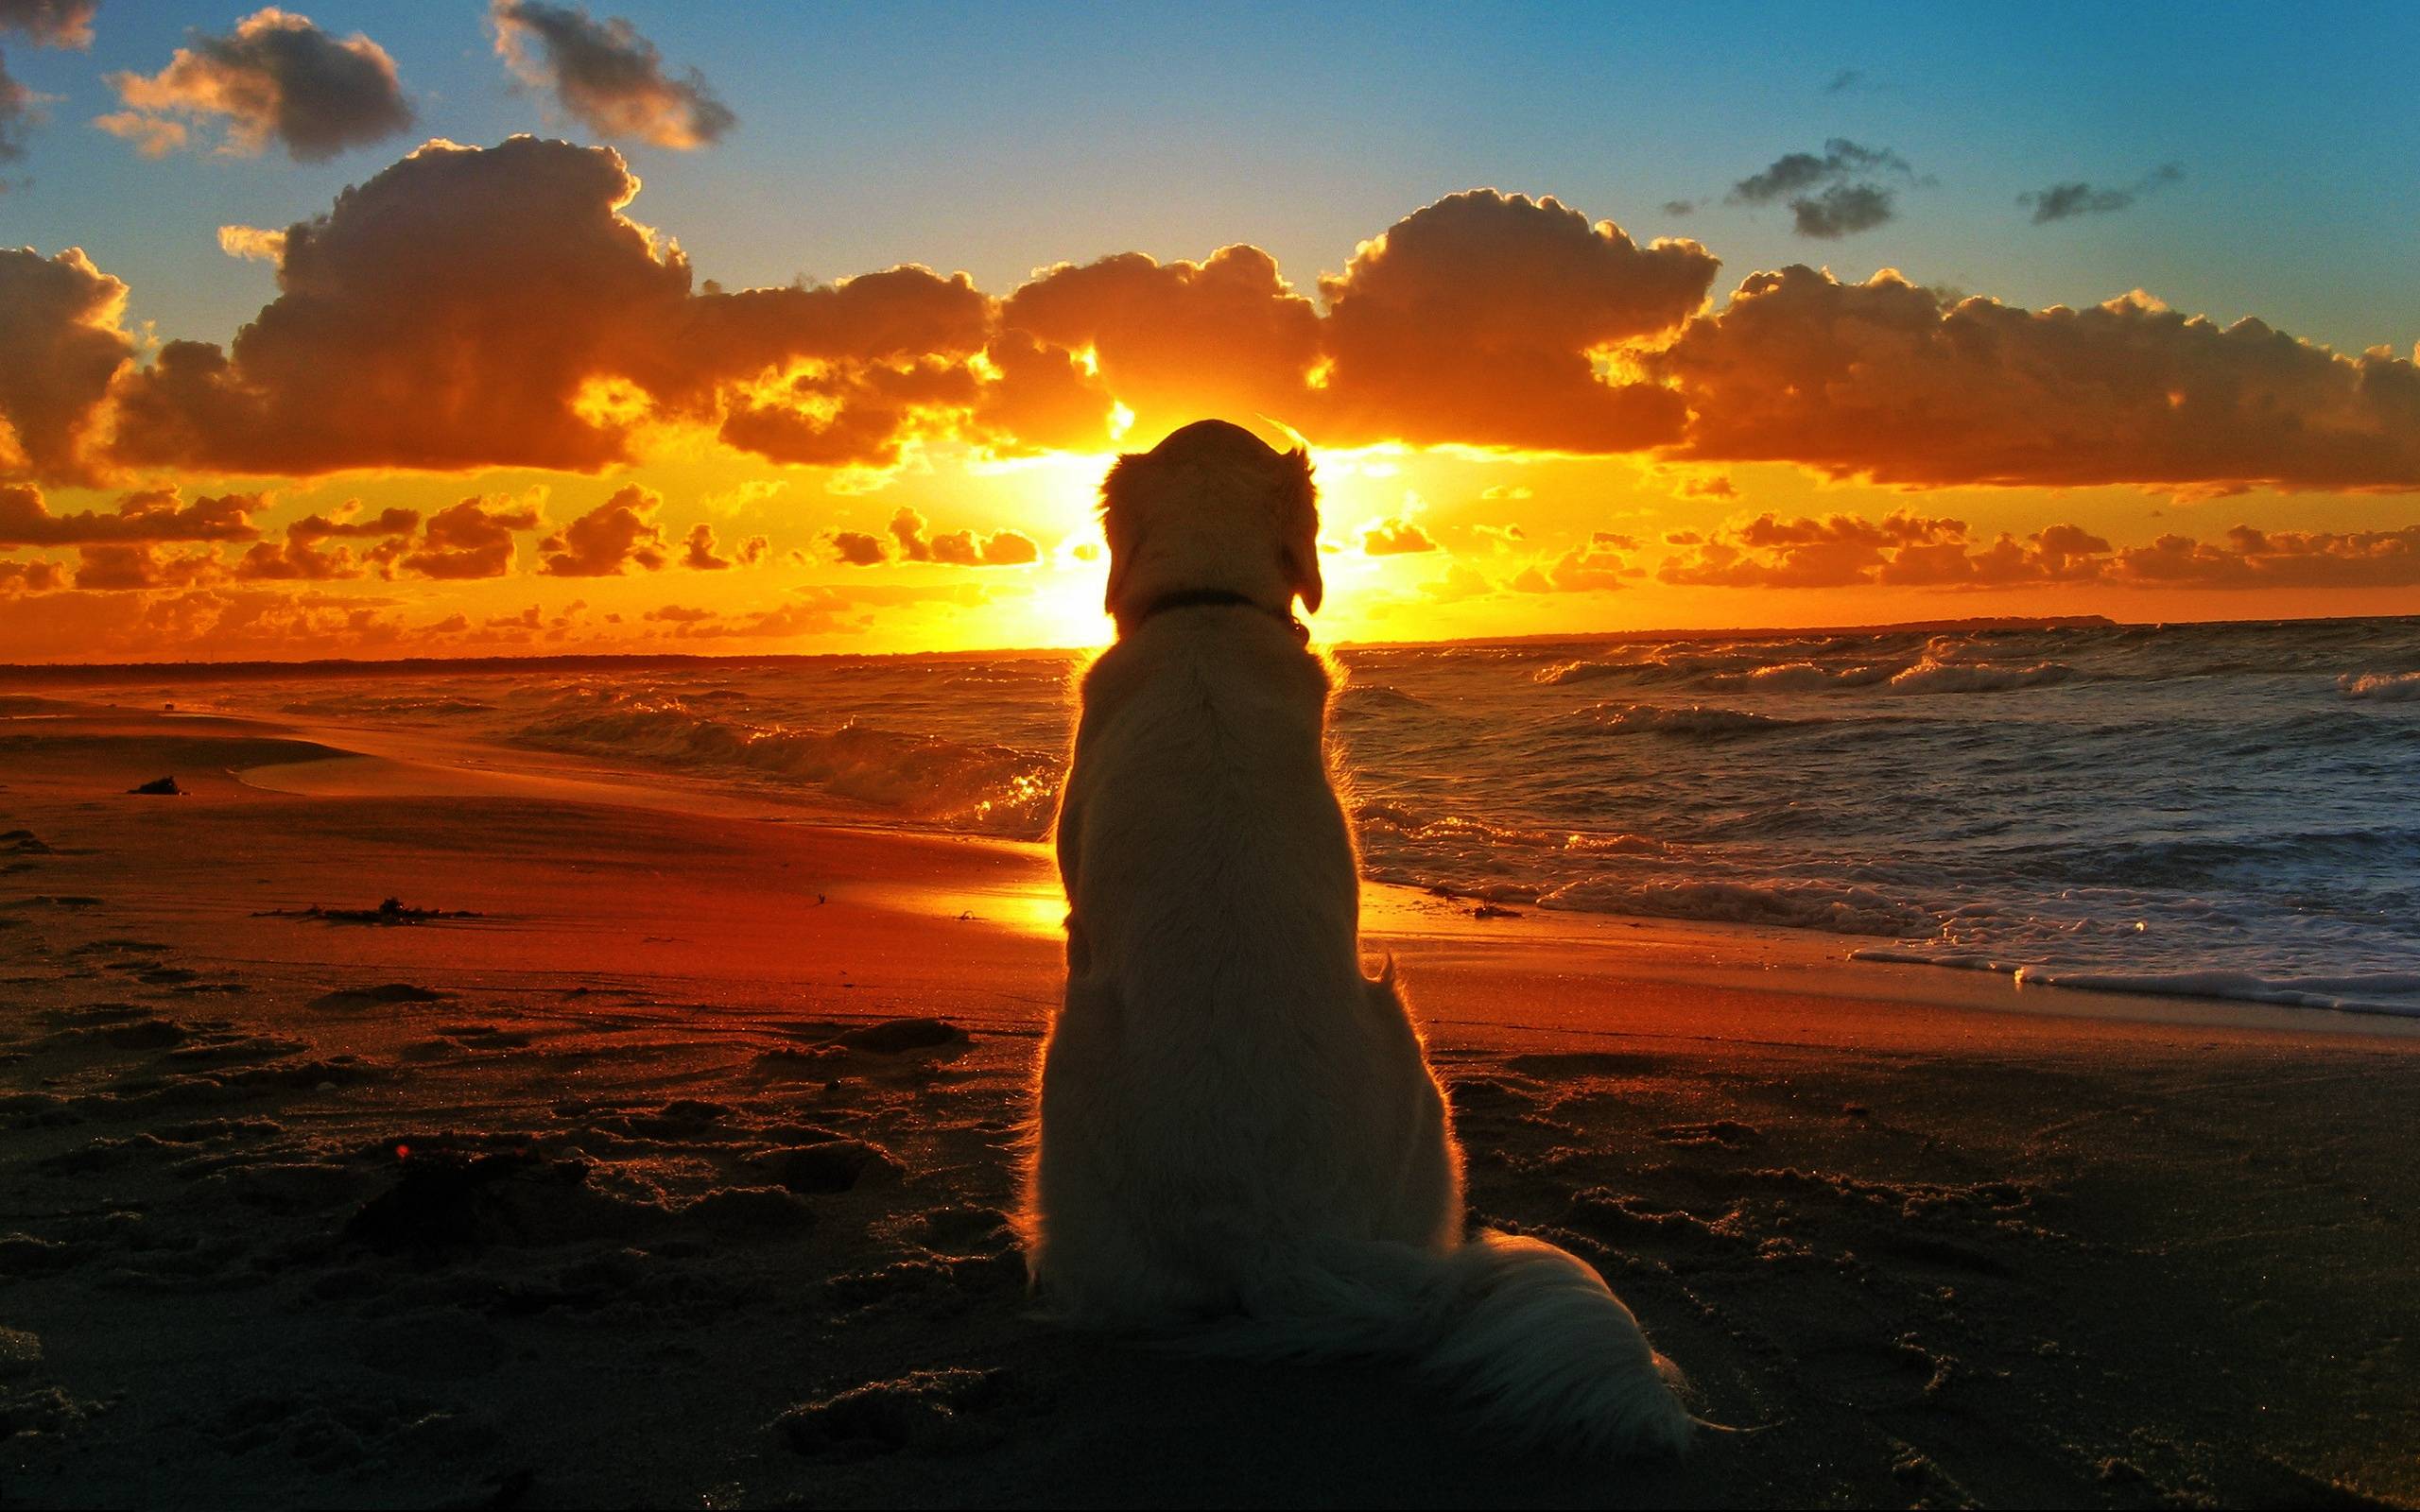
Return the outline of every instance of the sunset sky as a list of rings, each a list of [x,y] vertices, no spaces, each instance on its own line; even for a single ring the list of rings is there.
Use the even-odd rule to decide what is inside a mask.
[[[508,0],[225,10],[115,0],[0,0],[0,661],[502,654],[527,650],[863,651],[1094,644],[1105,638],[1093,494],[1108,458],[1210,414],[1310,445],[1323,493],[1327,641],[2095,612],[2127,620],[2420,612],[2420,8],[1875,8],[579,6]]]

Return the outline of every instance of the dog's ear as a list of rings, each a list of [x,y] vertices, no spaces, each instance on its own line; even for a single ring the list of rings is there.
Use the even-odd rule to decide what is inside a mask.
[[[1323,583],[1318,558],[1316,490],[1312,481],[1310,461],[1306,450],[1298,448],[1286,455],[1288,467],[1281,554],[1281,560],[1289,585],[1300,597],[1305,612],[1318,612],[1323,596]]]
[[[1132,567],[1132,541],[1129,538],[1132,511],[1127,506],[1133,490],[1138,487],[1149,459],[1146,454],[1122,454],[1103,479],[1098,508],[1103,520],[1105,541],[1109,549],[1110,566],[1104,599],[1105,612],[1115,614],[1126,573]]]

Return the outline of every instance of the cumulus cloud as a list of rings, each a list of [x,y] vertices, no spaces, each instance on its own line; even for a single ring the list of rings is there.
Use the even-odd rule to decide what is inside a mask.
[[[1622,588],[1624,578],[1640,576],[1622,554],[1638,548],[1637,541],[1624,535],[1602,531],[1593,533],[1589,541],[1567,549],[1552,562],[1527,568],[1509,584],[1516,592],[1536,593],[1604,592]]]
[[[1417,523],[1404,518],[1391,516],[1370,524],[1362,530],[1361,542],[1364,553],[1372,557],[1414,554],[1438,550],[1437,544]]]
[[[2135,588],[2397,588],[2420,586],[2420,525],[2369,532],[2268,531],[2240,524],[2212,542],[2172,533],[2145,545],[2122,547],[2074,524],[2055,524],[2023,536],[2005,531],[1987,542],[1975,541],[1963,522],[1897,512],[1878,522],[1850,515],[1789,519],[1771,514],[1731,523],[1707,533],[1678,532],[1665,540],[1686,550],[1666,558],[1656,576],[1668,584],[1742,588],[1832,588],[1861,585],[1971,590],[2031,584],[2102,583]]]
[[[260,533],[249,517],[266,507],[263,494],[238,493],[198,497],[187,504],[175,487],[127,493],[114,512],[83,511],[71,515],[53,515],[39,490],[24,485],[0,485],[0,545],[64,546],[111,542],[240,541],[257,539]]]
[[[1063,264],[1043,271],[1006,299],[997,318],[1002,329],[1090,359],[1074,375],[1098,382],[1075,385],[1066,399],[1080,420],[1089,411],[1091,445],[1104,442],[1112,395],[1132,412],[1136,436],[1152,438],[1205,414],[1302,416],[1311,396],[1305,379],[1319,358],[1321,326],[1316,308],[1282,277],[1272,257],[1255,247],[1237,245],[1220,249],[1203,261],[1160,263],[1141,253],[1124,253],[1081,266]],[[1071,374],[1059,369],[1050,374],[1064,389]]]
[[[195,586],[218,581],[225,574],[214,551],[164,556],[153,543],[144,542],[80,545],[73,580],[77,589],[112,592],[147,591]]]
[[[2174,163],[2161,165],[2129,187],[2098,187],[2086,181],[2067,181],[2019,195],[2016,203],[2031,210],[2031,223],[2039,225],[2079,216],[2115,213],[2129,208],[2136,199],[2182,180],[2184,171]]]
[[[667,561],[665,534],[653,518],[662,502],[660,494],[640,485],[629,485],[616,491],[607,501],[571,522],[541,543],[540,572],[548,576],[579,577],[619,576],[632,566],[651,572],[661,570]]]
[[[834,531],[824,538],[836,560],[843,564],[856,566],[877,566],[889,558],[881,538],[867,533],[849,531]]]
[[[287,527],[288,540],[306,542],[335,538],[386,538],[409,537],[417,528],[423,516],[415,509],[394,506],[368,518],[357,517],[357,505],[350,504],[332,515],[308,514]]]
[[[1703,305],[1719,262],[1693,240],[1660,240],[1643,249],[1610,220],[1595,223],[1556,200],[1479,190],[1449,197],[1406,217],[1358,249],[1343,273],[1320,281],[1327,304],[1319,435],[1333,445],[1389,439],[1579,452],[1622,451],[1674,438],[1684,419],[1675,396],[1661,387],[1600,375],[1599,352],[1671,330]]]
[[[228,225],[217,228],[217,239],[221,249],[230,256],[241,259],[277,263],[284,256],[285,236],[285,232],[240,225]]]
[[[36,558],[28,560],[0,559],[0,594],[40,593],[57,591],[66,585],[67,576],[58,565],[44,558]]]
[[[904,507],[895,513],[889,526],[901,559],[969,566],[1000,566],[1027,564],[1040,559],[1039,545],[1020,532],[1005,530],[986,536],[966,529],[926,537],[926,520],[914,508]]]
[[[2381,350],[2348,359],[2248,318],[2226,328],[2176,313],[2139,293],[2083,311],[2057,306],[2035,312],[1976,296],[1954,301],[1887,270],[1858,284],[1802,266],[1750,276],[1721,313],[1699,318],[1650,367],[1675,384],[1692,414],[1685,438],[1668,455],[1682,460],[1790,460],[1831,475],[1909,486],[2271,485],[2291,489],[2406,489],[2420,487],[2420,369]]]
[[[159,156],[186,143],[191,123],[215,123],[224,128],[219,151],[247,156],[257,155],[274,139],[295,161],[320,161],[407,129],[415,120],[390,57],[364,34],[339,40],[302,16],[269,6],[244,19],[225,37],[197,32],[159,74],[147,77],[129,72],[107,77],[128,109],[96,120],[104,129],[134,141],[146,155]]]
[[[365,466],[459,470],[506,465],[591,472],[629,458],[644,427],[676,421],[715,427],[728,443],[781,460],[818,465],[890,465],[925,417],[964,408],[975,397],[969,363],[985,344],[991,304],[967,280],[902,267],[823,287],[694,292],[687,260],[620,213],[640,187],[614,150],[517,137],[488,150],[434,142],[343,195],[328,214],[286,229],[279,266],[281,292],[229,347],[176,340],[119,392],[117,452],[130,462],[302,475]]]
[[[549,92],[566,112],[601,135],[685,151],[717,142],[736,124],[736,116],[714,95],[694,67],[677,78],[666,76],[658,49],[623,18],[596,22],[582,7],[545,4],[541,0],[494,0],[491,12],[497,53],[522,83]]]
[[[536,506],[499,496],[472,496],[431,516],[416,547],[399,558],[403,570],[435,579],[469,579],[503,576],[510,571],[514,557],[514,532],[536,529],[541,523]]]
[[[0,31],[13,30],[24,33],[38,45],[83,49],[93,42],[93,21],[98,8],[98,0],[0,0]]]
[[[761,535],[748,537],[732,556],[721,555],[714,529],[709,524],[700,523],[692,527],[683,541],[683,562],[691,570],[727,570],[736,566],[753,566],[763,560],[770,548],[768,539]]]
[[[348,548],[320,549],[289,534],[283,542],[258,541],[234,563],[233,576],[237,580],[302,580],[315,581],[361,577],[367,572]]]
[[[1794,231],[1804,236],[1831,240],[1882,224],[1894,216],[1894,189],[1880,180],[1886,177],[1913,180],[1913,171],[1905,160],[1887,148],[1868,147],[1844,138],[1829,139],[1822,155],[1797,151],[1782,156],[1762,171],[1736,182],[1727,198],[1736,204],[1761,205],[1785,199],[1792,211]]]
[[[90,484],[99,481],[102,469],[88,452],[95,413],[113,378],[131,358],[133,343],[121,325],[129,291],[124,283],[98,270],[79,248],[45,259],[30,249],[0,249],[0,350],[9,355],[0,365],[0,478],[22,477],[53,484]]]

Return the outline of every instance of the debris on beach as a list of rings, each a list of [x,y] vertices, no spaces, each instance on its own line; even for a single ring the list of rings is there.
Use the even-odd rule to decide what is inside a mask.
[[[406,905],[397,897],[385,898],[375,908],[330,908],[317,903],[303,909],[276,909],[256,911],[251,917],[306,919],[329,923],[383,926],[413,924],[445,920],[484,919],[484,915],[476,911],[424,908]]]
[[[881,1054],[891,1054],[958,1043],[969,1038],[965,1030],[944,1020],[930,1018],[899,1018],[850,1030],[836,1037],[833,1043],[851,1049]]]
[[[1517,911],[1490,902],[1483,902],[1471,909],[1471,917],[1481,919],[1519,918],[1523,916]]]
[[[184,796],[184,791],[178,783],[174,776],[168,775],[138,785],[126,791],[130,795],[158,796]]]

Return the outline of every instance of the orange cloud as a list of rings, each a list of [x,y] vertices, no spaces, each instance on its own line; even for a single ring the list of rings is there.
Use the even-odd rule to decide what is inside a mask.
[[[575,520],[541,543],[540,572],[548,576],[580,577],[622,575],[631,565],[653,573],[666,564],[665,536],[652,517],[663,502],[655,491],[635,484],[617,490],[607,501]]]
[[[56,564],[46,559],[37,558],[26,561],[0,559],[0,593],[40,593],[51,592],[65,586],[66,576]]]
[[[1389,517],[1373,524],[1363,530],[1361,541],[1363,552],[1372,557],[1412,554],[1438,550],[1437,543],[1414,522],[1395,517]]]
[[[2373,532],[2272,532],[2238,524],[2217,542],[2170,534],[2144,546],[2121,547],[2073,524],[2055,524],[2023,538],[2008,533],[1979,546],[1962,522],[1897,513],[1878,523],[1849,515],[1785,520],[1769,513],[1707,533],[1683,532],[1667,536],[1667,543],[1687,549],[1665,559],[1656,576],[1667,583],[1692,586],[1815,589],[1864,585],[1977,589],[2026,584],[2104,583],[2139,588],[2375,588],[2420,586],[2420,525]]]
[[[700,523],[692,527],[683,541],[683,562],[691,570],[727,570],[736,566],[754,566],[765,558],[769,549],[769,538],[759,535],[746,538],[733,557],[719,553],[716,533],[710,524]]]
[[[1638,549],[1636,540],[1614,532],[1595,532],[1587,542],[1569,548],[1551,563],[1528,567],[1508,585],[1517,592],[1537,593],[1604,592],[1621,589],[1625,578],[1640,576],[1640,571],[1631,566],[1622,553]]]
[[[417,548],[399,558],[404,570],[435,579],[471,579],[502,576],[510,572],[514,556],[514,532],[538,528],[541,522],[536,507],[499,497],[474,496],[431,516]]]
[[[391,57],[361,33],[341,41],[321,30],[306,17],[269,6],[240,21],[227,37],[199,33],[154,77],[117,72],[107,78],[129,109],[95,120],[105,130],[134,141],[146,156],[159,156],[186,143],[189,120],[223,123],[222,152],[256,156],[273,139],[296,161],[320,161],[406,129],[414,120]]]
[[[666,75],[658,50],[625,19],[595,22],[583,8],[550,5],[538,0],[494,0],[491,12],[497,53],[522,83],[550,92],[565,111],[599,134],[680,150],[693,149],[718,140],[736,124],[736,116],[714,95],[695,68],[677,79]]]
[[[1321,321],[1315,305],[1292,290],[1267,251],[1238,244],[1220,249],[1200,264],[1179,261],[1162,264],[1139,252],[1123,253],[1081,266],[1061,263],[1014,291],[1000,306],[999,327],[1070,352],[1089,352],[1097,366],[1099,389],[1133,411],[1137,435],[1155,437],[1203,415],[1305,417],[1314,398],[1305,379],[1320,358]],[[1093,415],[1106,417],[1106,398]]]
[[[1678,397],[1656,385],[1599,377],[1598,353],[1672,330],[1703,305],[1719,263],[1696,242],[1665,240],[1643,249],[1610,220],[1596,223],[1554,199],[1476,190],[1447,198],[1408,216],[1359,249],[1343,274],[1320,281],[1328,312],[1322,335],[1326,367],[1318,437],[1337,445],[1386,439],[1592,453],[1633,450],[1679,438],[1684,415]]]
[[[901,559],[971,566],[1020,565],[1039,560],[1039,545],[1020,532],[1007,529],[985,537],[964,529],[925,538],[925,520],[916,509],[903,507],[893,517],[889,529],[898,543]]]
[[[0,351],[9,354],[0,365],[0,477],[26,477],[58,485],[99,482],[100,469],[86,454],[95,413],[114,376],[130,358],[134,345],[121,326],[129,291],[124,283],[98,270],[80,249],[70,249],[46,261],[30,249],[0,249]]]
[[[51,514],[40,490],[24,485],[0,485],[0,545],[55,546],[110,542],[235,541],[255,540],[260,534],[249,517],[266,507],[265,497],[255,492],[199,497],[187,505],[174,487],[127,493],[114,513],[85,511],[64,517]]]
[[[849,531],[834,531],[824,537],[837,561],[846,565],[860,566],[878,565],[887,559],[886,548],[880,539],[871,534]]]
[[[1650,368],[1674,383],[1692,412],[1686,438],[1669,454],[1685,459],[1789,461],[1833,475],[1910,486],[2269,485],[2290,489],[2405,489],[2420,487],[2420,369],[2380,351],[2347,359],[2249,319],[2224,329],[2135,295],[2085,310],[2014,308],[1979,297],[1952,301],[1887,271],[1859,285],[1802,266],[1749,277],[1724,310],[1696,319]]]
[[[0,0],[0,29],[24,31],[37,45],[83,49],[93,42],[93,20],[98,9],[98,0]]]
[[[214,551],[163,557],[151,542],[80,545],[78,551],[79,561],[73,579],[78,590],[134,591],[194,586],[216,581],[225,574]]]

